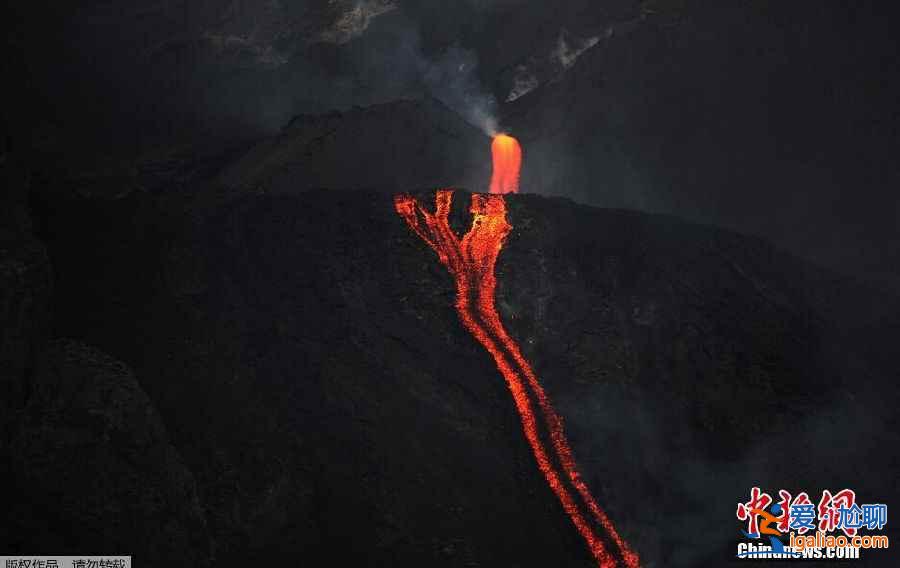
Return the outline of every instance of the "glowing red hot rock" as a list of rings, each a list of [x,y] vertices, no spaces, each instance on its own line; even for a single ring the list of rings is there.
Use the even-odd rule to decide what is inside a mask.
[[[493,163],[493,169],[490,189],[490,193],[494,194],[517,193],[519,186],[519,179],[522,160],[522,153],[521,148],[517,140],[511,136],[504,134],[495,135],[491,146]]]
[[[635,568],[639,565],[639,558],[618,534],[611,521],[596,502],[580,475],[563,430],[562,420],[553,407],[529,363],[524,357],[516,342],[505,330],[495,306],[495,265],[506,238],[513,227],[507,222],[505,196],[473,194],[471,200],[472,226],[461,239],[448,225],[453,193],[449,190],[440,190],[435,195],[436,205],[434,214],[421,206],[415,197],[401,193],[394,197],[395,209],[413,231],[433,249],[454,278],[456,286],[456,309],[465,328],[492,356],[510,391],[520,418],[523,431],[543,476],[586,543],[598,566],[605,568],[620,566]]]

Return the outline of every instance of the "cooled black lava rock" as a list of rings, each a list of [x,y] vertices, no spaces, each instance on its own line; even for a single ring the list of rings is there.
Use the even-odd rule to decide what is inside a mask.
[[[198,500],[194,479],[171,444],[156,411],[126,365],[95,349],[75,341],[54,341],[40,353],[40,365],[26,405],[16,412],[17,419],[4,453],[9,477],[3,488],[6,514],[4,546],[15,553],[38,550],[47,552],[126,551],[154,566],[177,565],[208,566],[211,553],[203,507]]]
[[[4,188],[0,195],[0,411],[4,414],[21,404],[28,391],[27,379],[33,375],[37,354],[50,334],[49,307],[51,291],[51,269],[45,246],[33,236],[27,208],[28,170],[5,150],[0,156],[0,182]]]
[[[223,185],[256,192],[295,193],[313,189],[370,189],[384,191],[402,191],[410,188],[455,187],[487,188],[491,166],[484,156],[489,156],[490,138],[433,98],[419,101],[401,101],[321,115],[301,115],[296,117],[277,135],[263,142],[221,174],[220,181]]]
[[[434,255],[394,212],[390,194],[373,191],[310,191],[295,195],[236,195],[216,205],[200,200],[179,204],[140,194],[116,200],[76,200],[63,207],[84,222],[114,222],[116,239],[76,231],[60,210],[46,238],[57,275],[57,332],[95,344],[131,364],[166,426],[170,440],[195,478],[218,565],[322,555],[337,563],[373,565],[591,565],[583,544],[535,467],[509,394],[490,358],[462,328],[453,309],[453,283]],[[578,206],[569,201],[525,195],[507,197],[513,230],[498,262],[498,307],[565,418],[571,442],[591,487],[625,536],[649,562],[686,566],[719,561],[738,536],[733,507],[754,483],[793,491],[855,486],[861,498],[891,498],[897,461],[892,408],[898,396],[885,360],[856,348],[864,334],[880,334],[879,316],[897,312],[897,301],[799,261],[758,240],[665,217]],[[469,224],[467,193],[457,193],[451,223],[460,232]],[[718,519],[700,543],[691,532],[673,529]],[[857,476],[859,460],[867,462],[867,478]]]

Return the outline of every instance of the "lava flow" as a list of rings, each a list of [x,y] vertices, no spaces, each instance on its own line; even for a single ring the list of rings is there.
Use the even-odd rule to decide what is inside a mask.
[[[490,193],[494,194],[517,193],[519,185],[519,178],[522,159],[521,147],[514,137],[504,134],[498,134],[493,139],[491,147],[493,166],[492,177],[490,187]]]
[[[604,568],[621,565],[631,568],[639,566],[638,555],[629,548],[595,500],[578,472],[574,458],[563,431],[562,421],[550,402],[531,367],[503,326],[495,306],[495,265],[505,239],[512,227],[507,221],[504,195],[472,194],[470,210],[473,217],[471,229],[460,239],[450,227],[448,219],[453,193],[450,189],[436,192],[436,212],[430,213],[411,195],[399,194],[394,197],[395,209],[413,231],[433,249],[454,278],[457,291],[456,308],[463,325],[491,354],[512,395],[527,439],[541,472],[588,546],[598,565]]]

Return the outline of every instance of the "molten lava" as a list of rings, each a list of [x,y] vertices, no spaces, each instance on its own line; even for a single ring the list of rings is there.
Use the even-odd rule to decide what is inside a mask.
[[[431,214],[411,195],[399,194],[394,197],[395,209],[413,231],[433,249],[454,278],[457,290],[456,309],[464,326],[492,356],[513,397],[525,435],[543,475],[588,546],[598,565],[604,568],[620,565],[632,568],[639,566],[639,558],[622,539],[581,478],[563,430],[562,420],[553,407],[530,365],[503,326],[495,306],[495,264],[511,227],[506,218],[506,205],[504,195],[472,194],[470,210],[473,217],[471,228],[461,239],[450,228],[448,219],[453,193],[450,189],[436,192],[436,210]],[[495,150],[495,178],[496,174],[497,154]]]
[[[493,163],[492,177],[490,187],[490,194],[518,193],[519,180],[522,157],[521,147],[516,139],[506,134],[500,134],[494,137],[491,147]]]

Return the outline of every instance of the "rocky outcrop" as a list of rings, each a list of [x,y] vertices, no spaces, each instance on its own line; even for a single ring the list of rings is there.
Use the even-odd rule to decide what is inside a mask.
[[[52,340],[54,329],[51,259],[42,243],[34,237],[28,206],[27,169],[10,154],[0,156],[4,190],[0,207],[0,499],[5,511],[0,525],[6,554],[89,553],[125,553],[144,558],[148,566],[185,565],[207,566],[212,555],[206,527],[205,512],[198,501],[194,479],[169,441],[164,425],[129,367],[87,344],[66,340]]]
[[[52,551],[127,553],[143,559],[149,566],[184,565],[207,566],[211,555],[203,510],[198,500],[194,480],[173,447],[155,409],[126,365],[87,345],[70,340],[53,341],[40,353],[40,363],[28,401],[16,414],[3,455],[10,479],[4,485],[6,515],[5,545],[11,552]]]
[[[9,411],[20,406],[28,393],[37,360],[37,354],[50,333],[49,308],[51,289],[51,273],[49,259],[43,246],[32,234],[27,208],[28,170],[4,147],[0,159],[0,184],[4,189],[0,198],[0,412],[7,416]]]

